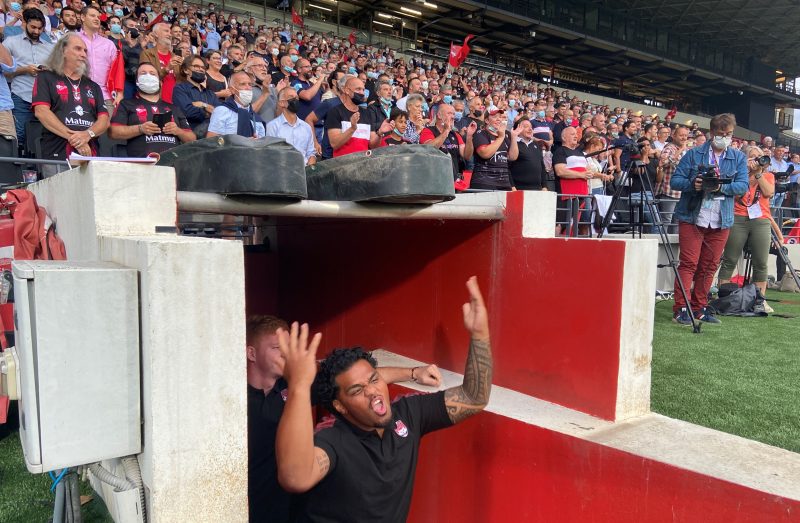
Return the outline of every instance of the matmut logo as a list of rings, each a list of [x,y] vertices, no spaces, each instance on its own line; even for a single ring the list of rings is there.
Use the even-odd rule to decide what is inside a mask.
[[[82,126],[87,128],[92,126],[94,122],[82,119],[83,118],[66,117],[63,123],[67,126]]]

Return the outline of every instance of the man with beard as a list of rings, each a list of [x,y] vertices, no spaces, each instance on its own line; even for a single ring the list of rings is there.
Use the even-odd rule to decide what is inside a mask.
[[[26,138],[25,127],[33,115],[31,107],[34,82],[40,71],[40,67],[46,62],[54,47],[52,43],[45,42],[40,39],[45,23],[45,18],[40,10],[33,8],[23,10],[23,33],[18,35],[6,38],[3,43],[16,63],[16,70],[10,73],[13,108],[18,144],[24,147]]]
[[[86,156],[95,155],[97,150],[97,137],[108,129],[109,118],[100,86],[87,77],[87,50],[83,39],[78,34],[70,34],[58,41],[45,65],[46,69],[38,74],[33,87],[32,107],[38,120],[43,124],[43,129],[41,146],[43,159],[65,160],[73,151]],[[54,175],[58,170],[58,166],[44,165],[41,172],[45,177]]]
[[[212,113],[208,129],[207,137],[212,137],[220,135],[237,134],[244,137],[263,138],[265,134],[265,127],[261,118],[253,110],[251,103],[253,99],[252,80],[246,72],[240,72],[232,75],[229,87],[234,94],[220,105],[216,107]]]
[[[51,33],[56,41],[62,38],[67,34],[71,32],[77,32],[80,28],[78,13],[70,7],[62,7],[60,15],[60,24],[57,29]]]
[[[159,75],[162,81],[161,98],[168,103],[173,103],[172,95],[176,83],[176,79],[183,57],[172,54],[172,42],[169,24],[163,23],[156,23],[152,30],[152,37],[155,42],[155,47],[143,50],[140,56],[140,63],[150,63],[159,70]]]
[[[254,523],[282,523],[294,521],[292,510],[294,504],[290,494],[278,485],[275,443],[277,428],[287,400],[287,382],[283,377],[284,361],[279,349],[278,330],[288,330],[287,322],[273,316],[255,315],[247,319],[246,336],[248,423],[248,478],[249,520]],[[410,380],[422,385],[437,386],[441,385],[441,375],[436,365],[424,365],[416,367],[381,367],[378,371],[387,384]]]
[[[387,383],[378,371],[376,361],[360,348],[336,350],[322,362],[318,373],[315,355],[321,339],[319,332],[309,341],[308,326],[294,323],[290,333],[279,329],[279,347],[285,361],[283,374],[288,384],[287,398],[277,432],[276,451],[279,482],[284,489],[295,493],[308,492],[299,521],[405,521],[408,515],[421,437],[427,433],[454,425],[482,411],[489,401],[493,364],[487,311],[475,276],[467,282],[470,299],[462,308],[465,327],[471,338],[463,384],[431,394],[406,396],[391,404]],[[323,426],[315,435],[311,414],[311,396],[312,386],[320,401],[335,415],[335,422]],[[369,486],[365,489],[353,488],[356,484]]]
[[[179,144],[194,141],[196,138],[182,112],[176,107],[163,101],[160,96],[161,82],[156,69],[150,63],[143,63],[137,68],[136,93],[134,98],[123,99],[111,120],[109,135],[112,139],[126,141],[128,157],[145,157],[153,153],[159,154]],[[171,116],[169,120],[161,126],[154,121],[157,114]]]
[[[282,113],[266,125],[266,136],[281,138],[294,147],[302,154],[306,165],[314,165],[316,161],[313,132],[311,126],[299,117],[300,104],[298,95],[294,88],[286,87],[279,92],[278,101],[278,108]]]
[[[291,80],[291,85],[297,93],[299,98],[298,112],[297,115],[303,120],[313,111],[317,108],[321,100],[322,91],[321,86],[325,83],[319,77],[312,75],[312,69],[311,64],[308,59],[300,58],[296,63],[297,77]]]
[[[87,48],[87,63],[91,80],[100,85],[108,111],[113,111],[114,106],[119,103],[124,94],[123,89],[113,93],[107,89],[109,75],[113,64],[117,57],[119,51],[113,42],[104,35],[101,26],[101,14],[97,7],[89,6],[82,11],[82,28],[79,33]]]

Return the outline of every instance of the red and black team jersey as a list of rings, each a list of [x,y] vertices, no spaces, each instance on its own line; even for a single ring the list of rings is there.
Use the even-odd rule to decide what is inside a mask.
[[[111,125],[139,125],[153,120],[153,115],[172,112],[172,119],[181,129],[190,130],[189,123],[179,108],[160,99],[154,103],[140,97],[137,93],[134,99],[123,99],[117,108],[111,120]],[[180,144],[179,138],[174,135],[160,133],[149,136],[142,134],[127,141],[127,153],[129,157],[145,157],[152,153],[161,153]]]
[[[96,122],[100,115],[108,114],[104,104],[104,100],[100,86],[87,77],[81,77],[79,81],[73,81],[66,77],[50,71],[43,71],[38,74],[34,83],[32,95],[32,108],[40,105],[47,106],[66,127],[75,131],[85,131]],[[73,150],[66,139],[44,128],[42,134],[42,158],[47,159],[57,159],[64,160]],[[97,141],[93,139],[90,143],[93,155],[97,153]]]

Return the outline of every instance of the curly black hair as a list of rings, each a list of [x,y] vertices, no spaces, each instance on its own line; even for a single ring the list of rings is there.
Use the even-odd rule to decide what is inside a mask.
[[[359,347],[348,348],[336,349],[320,364],[312,390],[315,402],[319,402],[332,413],[337,412],[332,404],[338,393],[338,387],[335,377],[351,368],[359,360],[366,360],[373,368],[377,368],[377,362],[370,353]]]

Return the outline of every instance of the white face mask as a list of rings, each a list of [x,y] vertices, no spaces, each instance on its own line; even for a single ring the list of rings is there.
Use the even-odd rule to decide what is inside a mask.
[[[713,145],[715,149],[725,149],[731,145],[732,141],[732,137],[714,136],[713,141]]]
[[[252,101],[253,95],[253,90],[240,90],[238,94],[240,104],[246,107],[250,105]]]
[[[273,56],[278,56],[279,52],[280,52],[278,48],[273,48],[271,52]]]
[[[138,76],[136,84],[139,90],[146,94],[152,94],[157,93],[160,89],[160,81],[158,77],[151,74],[146,73]]]

